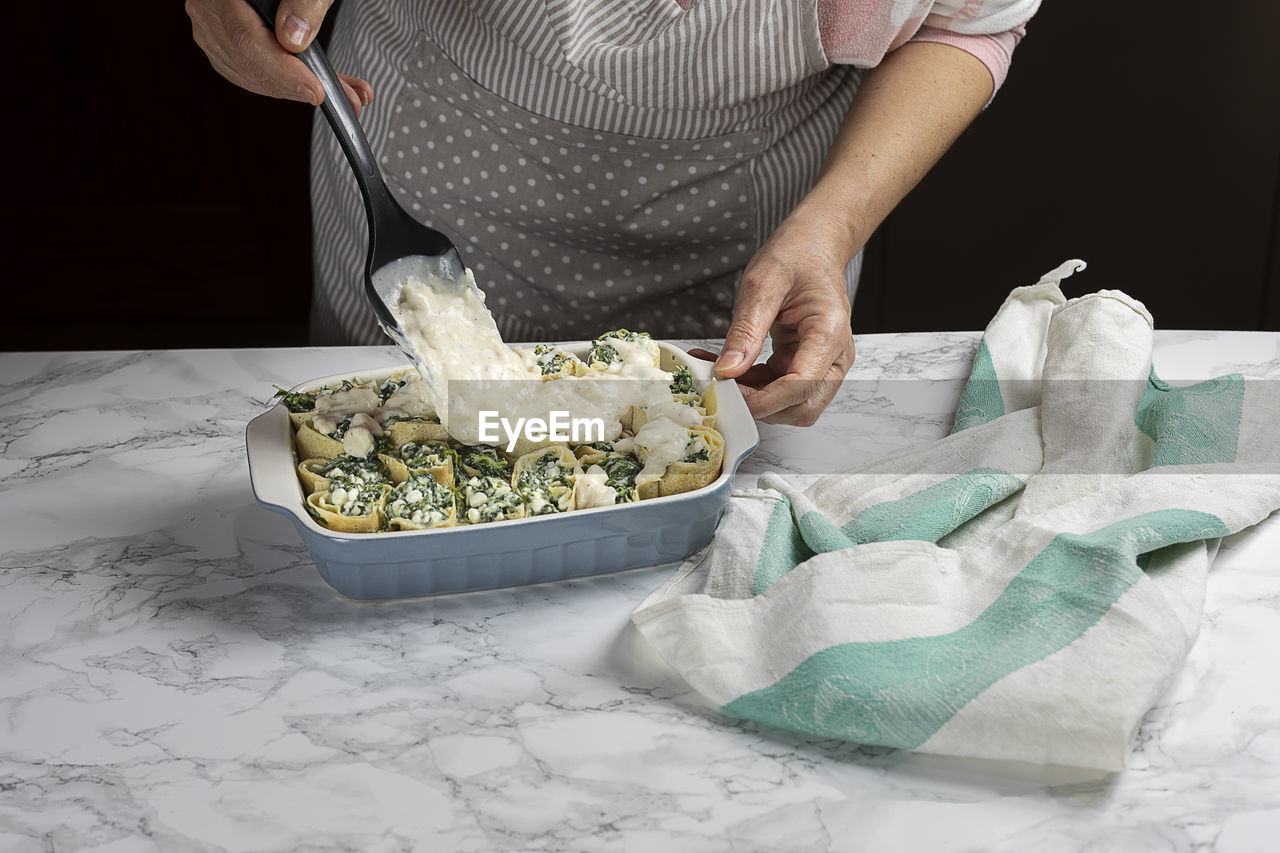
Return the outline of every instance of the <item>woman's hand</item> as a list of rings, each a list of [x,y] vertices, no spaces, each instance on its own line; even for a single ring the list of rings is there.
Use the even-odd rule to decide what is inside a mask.
[[[738,380],[754,418],[768,422],[811,426],[831,401],[854,361],[855,353],[844,276],[845,264],[857,249],[850,246],[851,235],[832,211],[816,211],[803,205],[786,219],[752,258],[742,275],[737,307],[716,366],[717,376]],[[773,338],[773,353],[765,363],[755,364],[767,334]]]
[[[319,81],[305,65],[293,55],[307,48],[317,33],[332,0],[282,0],[277,13],[274,36],[255,9],[243,0],[186,0],[185,9],[192,21],[194,40],[207,56],[214,69],[233,84],[255,93],[318,105],[324,100],[324,91]],[[369,83],[359,78],[338,75],[357,115],[372,100],[373,90]]]

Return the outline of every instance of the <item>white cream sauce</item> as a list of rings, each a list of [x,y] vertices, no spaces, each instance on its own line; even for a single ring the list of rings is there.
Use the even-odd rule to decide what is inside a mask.
[[[690,428],[702,425],[702,417],[695,408],[672,400],[649,407],[645,412],[646,421],[665,417],[685,427]]]
[[[404,374],[405,384],[396,390],[382,405],[378,418],[382,422],[392,415],[400,417],[417,417],[434,414],[430,401],[426,398],[427,388],[421,380],[421,376],[416,370]]]
[[[670,464],[681,459],[688,441],[689,429],[668,417],[663,416],[650,419],[639,429],[630,441],[634,445],[636,457],[645,465],[637,475],[636,482],[638,486],[661,478]]]
[[[616,491],[613,487],[606,485],[608,477],[607,473],[600,465],[593,465],[576,477],[574,490],[577,509],[614,505],[616,498]]]
[[[344,453],[360,458],[369,458],[375,446],[375,439],[382,436],[383,430],[377,421],[367,413],[363,412],[353,414],[351,423],[342,440]]]
[[[312,426],[322,434],[331,435],[343,419],[351,416],[355,425],[355,415],[365,414],[379,426],[392,416],[403,418],[427,416],[433,414],[432,406],[425,394],[425,387],[416,371],[405,374],[406,383],[389,397],[385,403],[381,403],[377,390],[358,378],[357,386],[347,390],[322,393],[317,396],[315,413],[312,419]],[[381,435],[381,431],[374,433],[374,437]]]
[[[594,371],[581,377],[568,376],[544,382],[532,352],[517,352],[504,344],[470,269],[456,282],[442,279],[432,269],[432,260],[424,257],[416,267],[406,258],[397,270],[401,278],[397,308],[393,311],[424,370],[426,395],[449,434],[465,444],[480,444],[480,411],[497,411],[514,423],[517,418],[549,420],[551,412],[566,412],[569,418],[600,418],[604,423],[604,440],[613,441],[622,434],[622,422],[633,406],[646,407],[669,401],[671,374],[654,365],[655,344],[611,340],[622,357],[606,371]],[[526,444],[515,447],[517,453],[532,449]]]
[[[671,380],[671,374],[654,365],[660,353],[655,342],[648,340],[629,341],[621,339],[609,339],[608,344],[618,352],[620,358],[606,366],[605,372],[617,376],[638,379],[664,379],[669,384]]]
[[[332,393],[318,395],[316,401],[316,412],[312,420],[315,429],[326,435],[332,434],[340,421],[349,416],[378,409],[381,402],[376,391],[367,387],[356,387],[343,391],[336,391]]]

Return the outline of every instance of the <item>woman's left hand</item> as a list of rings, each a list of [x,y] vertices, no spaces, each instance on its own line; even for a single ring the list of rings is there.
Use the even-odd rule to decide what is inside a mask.
[[[808,426],[814,424],[836,393],[856,358],[844,274],[851,237],[834,215],[797,209],[771,236],[748,263],[741,280],[736,310],[715,366],[717,377],[737,379],[753,417],[766,422]],[[773,354],[763,363],[756,364],[767,334],[773,337]],[[715,358],[710,352],[695,350],[692,354]]]

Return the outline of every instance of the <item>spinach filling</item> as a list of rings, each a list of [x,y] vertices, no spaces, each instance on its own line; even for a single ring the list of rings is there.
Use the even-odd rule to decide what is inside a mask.
[[[341,441],[351,427],[352,420],[352,416],[346,416],[337,423],[332,433],[330,433],[330,437],[336,440]]]
[[[280,398],[288,411],[292,413],[305,413],[314,411],[316,403],[316,394],[312,392],[290,392],[276,385],[272,385],[277,390],[272,399]]]
[[[710,448],[703,436],[699,434],[692,434],[687,442],[681,462],[696,462],[709,460]]]
[[[382,465],[375,457],[361,458],[345,454],[339,454],[332,459],[319,471],[320,475],[331,480],[338,478],[378,484],[386,483],[388,479]]]
[[[456,457],[456,452],[445,444],[437,442],[407,442],[399,448],[399,455],[409,469],[426,469],[446,466],[451,458]]]
[[[511,464],[507,460],[500,456],[496,448],[488,445],[477,445],[463,451],[460,456],[461,471],[458,476],[483,476],[510,479],[511,473]]]
[[[698,393],[690,370],[686,365],[680,365],[673,373],[673,380],[670,385],[671,392],[674,394],[694,394]]]
[[[517,487],[525,499],[530,515],[541,515],[568,511],[573,497],[573,469],[565,468],[555,450],[547,450],[533,464],[521,471],[517,479]]]
[[[328,502],[335,507],[340,514],[346,516],[363,516],[371,514],[380,502],[386,487],[383,481],[371,481],[356,479],[339,474],[329,479]]]
[[[473,524],[520,517],[524,509],[524,501],[518,492],[512,488],[508,481],[497,477],[483,476],[476,476],[465,479],[461,484],[458,496],[460,510],[462,515],[459,520]]]
[[[621,340],[630,342],[651,340],[648,332],[632,332],[625,329],[618,329],[601,335],[594,340],[589,357],[590,363],[608,365],[621,359],[621,355],[615,346],[610,344],[609,340]]]
[[[381,403],[385,404],[390,397],[398,390],[406,384],[406,380],[402,377],[391,377],[378,387],[378,395]]]
[[[644,466],[634,457],[619,454],[611,455],[599,464],[606,471],[606,485],[615,489],[615,503],[624,503],[634,499],[636,478]]]
[[[534,347],[535,360],[540,369],[541,375],[549,375],[561,373],[565,365],[572,360],[572,356],[556,348],[544,344],[540,344]]]
[[[388,498],[387,519],[400,518],[418,524],[432,526],[447,520],[454,506],[454,493],[446,487],[439,484],[430,474],[411,472],[407,480],[393,488]]]
[[[432,423],[436,424],[440,423],[438,416],[434,414],[424,415],[415,415],[409,416],[392,414],[386,417],[381,422],[384,427],[389,427],[400,422],[411,423],[419,422],[426,423]]]

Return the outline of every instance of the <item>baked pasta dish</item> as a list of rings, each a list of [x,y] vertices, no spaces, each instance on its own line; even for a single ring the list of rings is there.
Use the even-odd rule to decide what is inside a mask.
[[[503,399],[519,400],[526,414],[532,399],[564,400],[570,385],[591,392],[576,399],[609,401],[598,431],[564,437],[551,432],[542,438],[531,429],[516,435],[506,422],[490,443],[476,440],[484,431],[454,408],[454,418],[441,417],[442,395],[432,394],[416,369],[410,367],[374,381],[353,377],[334,385],[299,393],[281,390],[276,394],[291,414],[297,473],[310,517],[329,530],[353,533],[417,530],[484,524],[619,505],[696,490],[716,481],[723,466],[724,440],[716,429],[714,383],[701,388],[686,365],[663,371],[659,346],[647,333],[616,330],[595,338],[581,357],[563,348],[543,345],[511,351],[536,379],[516,392],[488,385],[470,396],[494,401],[501,416]]]

